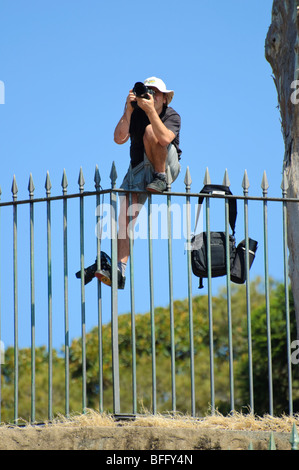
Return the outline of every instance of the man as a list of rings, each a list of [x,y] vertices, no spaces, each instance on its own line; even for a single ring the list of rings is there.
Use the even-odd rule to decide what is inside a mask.
[[[173,108],[169,107],[174,95],[174,90],[167,90],[165,83],[160,78],[150,77],[144,81],[144,85],[148,88],[149,92],[139,97],[131,89],[127,98],[124,113],[117,125],[114,134],[114,139],[117,144],[122,145],[131,139],[130,158],[131,176],[128,171],[121,186],[122,189],[148,191],[152,193],[161,193],[166,190],[166,169],[169,165],[172,181],[175,181],[180,171],[180,165],[179,161],[182,153],[179,147],[181,120],[179,115]],[[125,284],[125,271],[129,255],[129,240],[128,227],[130,220],[128,212],[128,196],[122,196],[120,206],[118,242],[118,288],[123,289]],[[111,286],[111,268],[110,261],[106,254],[102,252],[101,261],[101,271],[94,272],[96,263],[91,271],[100,281]],[[146,193],[132,193],[132,206],[136,209],[132,216],[133,228],[140,211],[147,198]],[[87,274],[91,267],[86,270]]]

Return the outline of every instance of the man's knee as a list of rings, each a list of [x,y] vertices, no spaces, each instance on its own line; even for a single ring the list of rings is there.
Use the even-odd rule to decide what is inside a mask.
[[[148,157],[150,158],[149,152],[150,153],[152,152],[150,151],[159,152],[159,155],[162,151],[164,156],[164,153],[166,157],[167,153],[167,146],[162,146],[159,142],[154,132],[151,124],[146,127],[143,138],[144,146]]]
[[[144,135],[143,136],[143,140],[144,144],[150,144],[157,143],[158,141],[155,135],[151,124],[149,124],[145,129]]]

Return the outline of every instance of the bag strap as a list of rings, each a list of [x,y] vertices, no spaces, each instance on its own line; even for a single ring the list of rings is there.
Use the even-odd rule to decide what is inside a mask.
[[[221,194],[232,195],[232,193],[228,186],[222,185],[208,184],[203,187],[199,194]],[[237,206],[236,199],[231,198],[229,201],[229,223],[232,230],[232,234],[235,235],[235,227],[237,215]],[[198,206],[195,226],[194,233],[196,232],[197,224],[198,224],[199,216],[201,208],[204,198],[204,196],[199,196],[198,202]]]

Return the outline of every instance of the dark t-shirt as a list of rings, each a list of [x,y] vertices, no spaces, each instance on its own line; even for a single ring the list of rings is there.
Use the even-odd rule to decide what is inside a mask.
[[[131,140],[130,155],[132,168],[133,168],[144,160],[144,150],[143,137],[145,129],[150,122],[145,112],[141,108],[136,108],[132,113],[129,131]],[[177,150],[179,158],[180,158],[182,152],[179,147],[181,120],[180,115],[171,107],[164,106],[164,107],[159,117],[166,127],[174,133],[175,137],[172,142]]]

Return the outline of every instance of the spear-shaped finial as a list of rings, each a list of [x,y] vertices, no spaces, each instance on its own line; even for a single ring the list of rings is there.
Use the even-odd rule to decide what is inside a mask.
[[[244,193],[248,193],[249,186],[250,186],[248,177],[247,173],[247,169],[246,171],[245,169],[243,178],[242,182],[242,186]]]
[[[13,200],[16,200],[17,198],[18,189],[16,181],[16,178],[14,174],[13,179],[11,191],[13,196]]]
[[[166,177],[167,187],[167,191],[171,191],[172,176],[171,175],[170,166],[168,165],[166,169]]]
[[[78,179],[78,183],[80,192],[83,192],[84,190],[85,181],[84,179],[82,167],[80,167],[80,170]]]
[[[189,166],[187,166],[186,172],[184,180],[184,183],[186,187],[186,192],[189,192],[190,190],[192,181],[189,169]]]
[[[227,169],[226,169],[224,174],[223,183],[222,183],[223,185],[228,187],[230,186],[230,182]]]
[[[95,185],[95,189],[98,190],[100,189],[100,185],[101,179],[99,171],[98,165],[96,165],[94,179]]]
[[[203,183],[204,185],[208,185],[211,184],[211,181],[208,168],[207,166],[205,173],[205,175]]]
[[[52,185],[51,184],[49,173],[49,171],[47,171],[46,178],[45,186],[46,192],[47,197],[50,196],[51,190]]]
[[[299,437],[297,429],[295,422],[293,425],[290,439],[291,447],[292,450],[298,450],[299,441]]]
[[[65,194],[67,191],[68,183],[65,169],[64,168],[63,173],[61,185],[63,190],[63,194]]]
[[[29,197],[32,198],[33,198],[34,194],[34,191],[35,189],[33,181],[32,174],[30,173],[29,181],[28,185]]]
[[[284,168],[283,175],[281,186],[282,191],[283,195],[283,197],[285,197],[287,193],[288,187],[289,186],[288,183],[286,172],[286,171]]]
[[[270,435],[269,445],[268,446],[268,450],[276,450],[276,446],[274,436],[273,430]]]
[[[113,189],[115,186],[117,177],[117,173],[115,165],[115,162],[113,161],[110,174],[111,186]]]
[[[261,185],[262,191],[263,189],[263,194],[266,195],[268,191],[269,186],[267,178],[266,171],[264,171]]]

